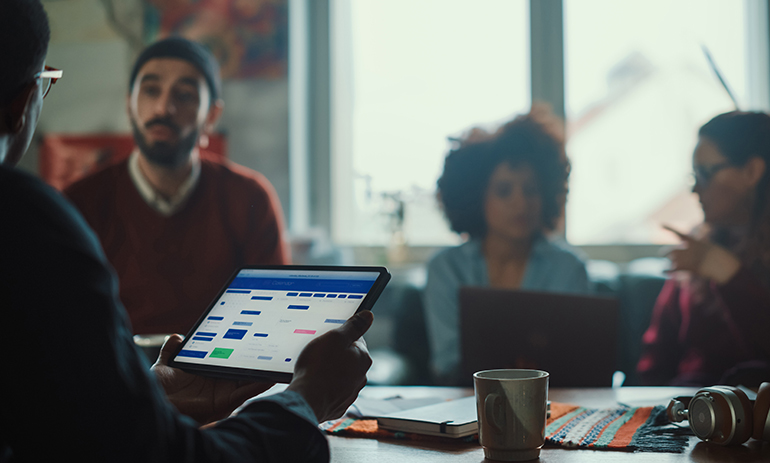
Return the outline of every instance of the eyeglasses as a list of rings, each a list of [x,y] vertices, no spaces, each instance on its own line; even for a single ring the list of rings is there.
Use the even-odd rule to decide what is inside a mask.
[[[700,165],[693,168],[692,178],[694,185],[698,185],[703,187],[707,186],[718,172],[724,169],[732,166],[732,164],[728,162],[723,162],[711,165]]]
[[[63,75],[63,71],[46,65],[45,70],[38,73],[33,77],[36,79],[41,79],[41,86],[43,98],[48,94],[50,90],[52,85],[56,83]]]

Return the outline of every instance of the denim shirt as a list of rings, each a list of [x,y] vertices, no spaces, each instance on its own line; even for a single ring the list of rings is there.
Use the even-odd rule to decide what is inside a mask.
[[[428,275],[424,298],[424,304],[428,339],[431,352],[431,367],[434,377],[443,383],[451,383],[459,368],[460,356],[459,303],[459,289],[464,286],[490,286],[487,265],[482,250],[482,242],[478,240],[471,240],[459,246],[443,250],[432,259],[428,266]],[[527,290],[568,293],[589,293],[591,289],[584,261],[564,245],[549,241],[544,238],[538,238],[535,242],[530,255],[521,284],[520,289]]]

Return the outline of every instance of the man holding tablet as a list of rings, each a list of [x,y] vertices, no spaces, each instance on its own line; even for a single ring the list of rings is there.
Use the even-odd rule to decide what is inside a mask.
[[[301,351],[310,341],[344,324],[355,312],[369,311],[391,277],[384,267],[281,266],[246,266],[236,272],[203,314],[175,353],[170,365],[192,372],[235,379],[268,379],[284,382],[291,381],[294,368]]]
[[[174,335],[164,348],[159,362],[153,367],[155,378],[139,350],[134,346],[126,315],[118,299],[117,280],[108,265],[95,236],[75,209],[51,188],[35,178],[13,168],[30,144],[44,97],[61,72],[44,66],[51,31],[40,0],[4,0],[0,1],[0,183],[0,305],[4,329],[0,349],[5,353],[0,391],[3,403],[0,425],[0,461],[179,461],[329,461],[328,443],[315,424],[341,415],[365,383],[365,373],[372,362],[360,337],[372,323],[372,314],[364,310],[325,334],[313,338],[296,359],[291,382],[284,393],[246,403],[237,414],[205,429],[179,411],[205,422],[227,415],[245,399],[267,388],[268,384],[216,380],[182,372],[167,365],[182,339]]]

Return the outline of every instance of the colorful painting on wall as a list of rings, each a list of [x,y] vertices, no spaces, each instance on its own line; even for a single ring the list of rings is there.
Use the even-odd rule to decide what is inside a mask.
[[[285,77],[287,73],[288,47],[288,0],[145,0],[147,7],[145,11],[145,38],[148,43],[169,36],[181,36],[201,43],[209,47],[219,61],[223,78],[242,79],[276,79]]]

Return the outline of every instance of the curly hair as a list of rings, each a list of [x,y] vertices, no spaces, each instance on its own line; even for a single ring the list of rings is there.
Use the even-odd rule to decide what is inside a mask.
[[[753,266],[758,264],[766,270],[770,268],[770,115],[762,112],[753,112],[733,111],[716,116],[699,129],[698,135],[714,143],[720,152],[734,166],[744,166],[751,158],[759,157],[765,161],[766,167],[765,173],[757,186],[751,220],[748,246],[742,258]]]
[[[519,116],[491,133],[479,128],[473,128],[457,141],[459,145],[448,153],[442,174],[438,181],[438,196],[451,228],[458,233],[468,233],[474,238],[482,238],[486,235],[487,227],[484,211],[484,203],[491,173],[502,163],[506,163],[513,169],[526,165],[533,170],[538,180],[542,202],[542,223],[546,229],[553,230],[561,216],[567,193],[567,182],[570,170],[570,165],[564,150],[564,137],[557,119],[546,111],[534,108],[529,114]]]

